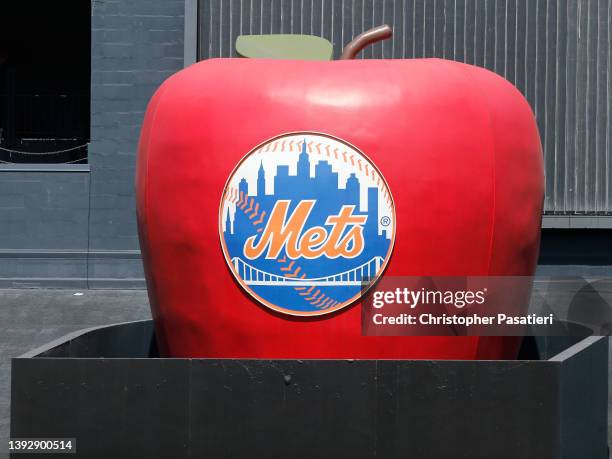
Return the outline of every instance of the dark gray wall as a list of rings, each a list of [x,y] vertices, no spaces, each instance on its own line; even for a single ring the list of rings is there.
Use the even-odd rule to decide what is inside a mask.
[[[394,27],[393,39],[369,47],[361,55],[366,58],[407,58],[438,57],[461,61],[488,68],[509,79],[525,94],[536,114],[545,151],[546,169],[546,193],[545,210],[551,214],[612,214],[612,109],[611,46],[612,8],[608,0],[200,0],[200,23],[199,54],[202,58],[235,56],[233,42],[239,34],[299,33],[323,36],[333,43],[335,56],[339,56],[343,45],[366,29],[385,23]],[[555,219],[550,223],[571,227],[563,220]]]
[[[117,1],[95,1],[93,5],[92,28],[92,97],[91,142],[89,150],[89,160],[92,170],[91,197],[91,218],[90,249],[95,250],[129,250],[138,249],[134,211],[134,194],[135,156],[141,124],[148,101],[158,86],[169,76],[183,67],[184,0],[121,0]]]
[[[146,106],[155,89],[170,75],[183,68],[184,0],[92,0],[91,112],[91,143],[89,147],[89,171],[81,166],[67,165],[62,168],[71,172],[50,172],[38,167],[39,172],[16,170],[10,166],[0,165],[0,286],[41,285],[70,285],[95,287],[144,286],[135,221],[134,186],[136,152],[139,133]]]
[[[141,263],[137,252],[139,248],[135,220],[134,185],[136,151],[140,128],[147,103],[158,86],[169,76],[183,67],[184,0],[120,0],[116,1],[94,1],[92,13],[92,98],[91,143],[89,150],[89,161],[92,169],[89,249],[93,254],[89,261],[90,286],[104,284],[106,279],[123,279],[123,284],[132,285],[142,280]]]
[[[0,285],[25,286],[41,285],[84,285],[87,277],[86,253],[88,242],[89,188],[89,167],[80,165],[60,166],[42,168],[26,165],[4,166],[0,171]]]

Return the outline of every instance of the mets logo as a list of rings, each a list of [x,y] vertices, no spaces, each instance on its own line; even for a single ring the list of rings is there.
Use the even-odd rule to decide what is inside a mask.
[[[276,137],[253,149],[236,166],[226,184],[219,209],[219,230],[224,256],[235,278],[248,293],[264,305],[276,311],[296,316],[312,316],[326,314],[343,308],[360,298],[384,271],[393,249],[396,224],[394,203],[386,181],[371,160],[355,147],[329,135],[310,133],[292,133]]]

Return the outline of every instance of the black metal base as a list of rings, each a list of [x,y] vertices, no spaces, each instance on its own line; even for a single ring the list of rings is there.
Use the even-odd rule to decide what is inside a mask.
[[[604,459],[607,455],[607,338],[587,338],[573,344],[566,338],[526,338],[521,361],[409,361],[157,359],[156,354],[153,326],[149,320],[80,331],[12,361],[11,437],[77,437],[77,457],[98,458],[122,457],[145,458],[384,458],[557,458]]]

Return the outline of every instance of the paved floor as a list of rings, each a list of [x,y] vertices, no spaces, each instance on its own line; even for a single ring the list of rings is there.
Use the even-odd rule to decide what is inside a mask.
[[[0,290],[0,457],[6,456],[7,441],[9,430],[10,386],[10,359],[34,348],[73,331],[97,325],[101,325],[149,318],[150,314],[146,292],[141,290],[87,290],[78,292],[69,290],[43,290],[39,289],[21,290]],[[602,296],[608,304],[612,304],[612,279],[597,285],[597,294]],[[554,294],[565,297],[571,292],[565,283],[554,287]],[[612,397],[610,397],[609,412],[612,412]]]
[[[60,290],[44,290],[34,289],[26,290],[8,289],[0,291],[0,457],[7,456],[7,440],[9,432],[10,390],[10,359],[73,331],[93,326],[150,318],[148,302],[146,291],[138,290],[86,290],[82,291]],[[75,293],[83,294],[75,297]]]

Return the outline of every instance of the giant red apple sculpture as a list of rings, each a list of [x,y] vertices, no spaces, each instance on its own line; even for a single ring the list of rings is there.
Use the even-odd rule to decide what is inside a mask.
[[[462,359],[515,357],[516,340],[508,338],[450,337],[361,337],[360,283],[386,275],[533,275],[538,249],[543,189],[543,168],[539,135],[531,109],[516,88],[492,72],[460,63],[435,59],[316,62],[258,59],[214,59],[195,64],[166,80],[148,107],[140,142],[137,172],[138,221],[149,295],[162,355],[176,357],[307,358],[421,358]]]

